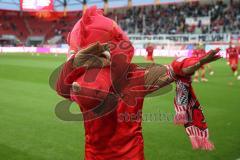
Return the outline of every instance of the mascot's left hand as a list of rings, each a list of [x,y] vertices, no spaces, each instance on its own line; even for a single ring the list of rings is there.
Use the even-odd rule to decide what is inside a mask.
[[[189,77],[195,73],[200,67],[208,63],[210,63],[217,60],[221,58],[221,56],[216,54],[221,50],[218,48],[214,50],[210,50],[205,56],[201,57],[192,57],[188,58],[184,57],[181,57],[173,61],[171,65],[172,69],[176,76],[185,77]]]

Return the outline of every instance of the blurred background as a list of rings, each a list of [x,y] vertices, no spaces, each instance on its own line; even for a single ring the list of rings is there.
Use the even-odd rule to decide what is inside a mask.
[[[73,25],[77,22],[86,8],[94,5],[103,9],[106,16],[116,21],[129,36],[136,49],[135,55],[147,55],[144,49],[147,43],[151,43],[155,45],[154,56],[173,56],[169,50],[177,50],[176,53],[185,54],[183,50],[192,49],[197,43],[205,43],[206,51],[217,46],[225,50],[228,46],[230,41],[239,45],[240,39],[239,35],[240,31],[240,12],[239,8],[240,4],[239,0],[162,0],[70,0],[0,0],[0,40],[1,52],[12,52],[19,51],[26,52],[63,53],[67,52],[66,38]],[[21,48],[22,46],[31,47],[37,48]]]
[[[172,62],[173,58],[181,56],[192,56],[196,49],[210,50],[218,47],[222,49],[220,53],[224,58],[206,67],[206,71],[201,71],[195,78],[198,83],[192,83],[198,97],[204,108],[204,113],[209,126],[210,138],[215,144],[216,150],[209,152],[193,150],[183,127],[174,126],[172,119],[174,114],[173,99],[175,95],[175,89],[161,96],[145,98],[143,115],[158,115],[149,121],[143,119],[143,132],[145,143],[145,150],[146,160],[240,160],[240,154],[240,106],[240,77],[236,69],[233,74],[227,58],[226,50],[231,44],[234,49],[234,53],[240,53],[240,0],[234,0],[19,0],[0,0],[0,160],[84,160],[84,126],[82,122],[66,122],[57,118],[54,111],[57,103],[63,100],[49,85],[49,77],[58,66],[65,62],[68,51],[68,46],[66,42],[67,35],[74,25],[81,17],[86,8],[95,5],[102,9],[105,15],[117,22],[128,35],[135,48],[133,63],[146,63],[168,64]],[[74,113],[79,113],[78,105],[73,105],[70,110]]]

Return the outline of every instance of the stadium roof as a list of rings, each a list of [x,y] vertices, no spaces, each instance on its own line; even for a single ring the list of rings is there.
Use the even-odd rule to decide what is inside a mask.
[[[0,0],[0,10],[19,10],[20,12],[20,0]],[[67,9],[70,10],[81,10],[82,8],[82,4],[83,0],[66,0],[67,2]],[[128,0],[109,0],[109,7],[111,8],[118,7],[122,7],[127,6],[128,2]],[[54,2],[54,10],[58,11],[62,11],[64,9],[63,4],[64,4],[64,0],[53,0]],[[103,0],[87,0],[88,7],[89,6],[96,5],[100,8],[102,8],[104,4]],[[154,2],[154,0],[132,0],[132,4],[135,5],[153,4]],[[172,2],[183,1],[185,0],[160,0],[163,2]]]
[[[43,3],[47,1],[53,1],[54,10],[57,11],[63,11],[64,9],[63,4],[64,6],[64,1],[68,2],[67,3],[67,10],[73,11],[74,10],[82,10],[82,5],[84,0],[25,0],[28,3],[36,3],[37,1]],[[20,1],[25,1],[23,0],[0,0],[0,10],[11,10],[20,11]],[[108,5],[110,8],[123,7],[128,5],[128,0],[108,0]],[[133,6],[142,5],[147,5],[152,4],[156,1],[154,0],[132,0],[132,4]],[[97,7],[102,8],[103,8],[104,4],[104,0],[85,0],[86,1],[88,6],[97,5]],[[181,2],[200,1],[200,0],[159,0],[160,4],[178,3]],[[210,1],[208,0],[201,0],[201,2],[205,1],[208,2]],[[226,1],[228,0],[223,0]]]

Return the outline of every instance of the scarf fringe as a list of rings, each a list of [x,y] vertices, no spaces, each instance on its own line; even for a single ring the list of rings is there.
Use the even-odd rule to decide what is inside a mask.
[[[190,137],[190,141],[192,145],[193,150],[194,149],[200,149],[204,150],[211,151],[215,148],[214,145],[209,139],[196,136],[190,136],[189,139]]]
[[[208,139],[208,129],[202,130],[194,126],[191,126],[186,128],[186,131],[189,137],[193,149],[199,149],[211,151],[212,150],[215,148],[213,143]]]

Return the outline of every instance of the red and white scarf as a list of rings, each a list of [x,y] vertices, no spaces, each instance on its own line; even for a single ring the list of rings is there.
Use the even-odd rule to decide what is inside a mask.
[[[214,145],[209,139],[209,134],[207,124],[205,121],[205,118],[202,112],[202,107],[196,97],[192,87],[190,78],[180,78],[176,80],[176,96],[174,99],[174,103],[176,114],[174,118],[174,123],[178,125],[184,125],[186,132],[190,139],[193,149],[213,150],[214,149]]]

